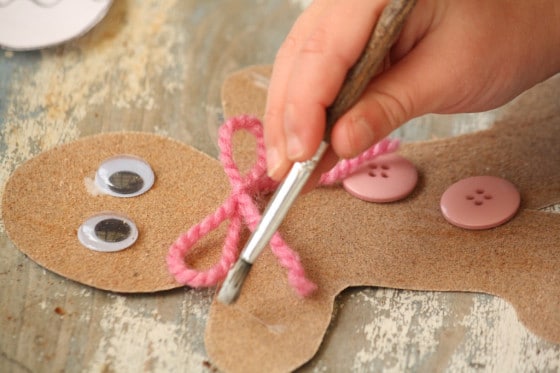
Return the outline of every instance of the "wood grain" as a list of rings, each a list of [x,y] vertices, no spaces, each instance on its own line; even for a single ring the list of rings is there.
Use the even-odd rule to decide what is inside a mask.
[[[109,131],[138,130],[168,135],[216,157],[215,132],[221,120],[220,89],[225,75],[251,64],[271,63],[278,47],[306,1],[272,1],[117,0],[107,18],[95,29],[84,37],[59,48],[29,53],[0,52],[0,179],[4,185],[9,175],[19,164],[42,151],[83,136]],[[213,367],[204,350],[203,335],[207,312],[214,291],[181,289],[149,295],[120,295],[87,288],[46,271],[22,255],[2,233],[0,239],[0,372],[99,372],[158,371],[213,372]],[[560,347],[535,337],[521,325],[510,306],[498,298],[477,294],[420,292],[365,288],[346,291],[339,298],[331,327],[317,356],[301,370],[309,372],[330,371],[478,371],[491,372],[514,371],[556,371],[560,369]],[[408,140],[447,136],[483,127],[499,114],[493,112],[476,115],[423,117],[397,133]]]

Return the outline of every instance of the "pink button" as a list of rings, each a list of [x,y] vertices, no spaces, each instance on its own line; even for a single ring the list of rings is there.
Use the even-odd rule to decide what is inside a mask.
[[[520,203],[520,195],[515,186],[510,182],[502,178],[491,176],[477,176],[464,179],[455,183],[448,188],[441,197],[440,206],[444,216],[450,223],[463,228],[475,230],[493,228],[506,222],[512,218],[518,210]]]
[[[353,174],[348,177],[343,181],[343,185],[346,191],[352,195],[360,199],[371,202],[393,202],[404,198],[410,194],[416,185],[418,178],[416,169],[412,163],[406,159],[394,153],[390,153],[379,156],[365,164]]]

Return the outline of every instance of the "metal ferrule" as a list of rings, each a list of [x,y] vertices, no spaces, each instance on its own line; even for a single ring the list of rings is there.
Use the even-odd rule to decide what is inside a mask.
[[[253,263],[260,253],[267,245],[275,232],[277,231],[285,216],[313,172],[328,147],[327,143],[323,141],[312,158],[306,161],[294,163],[288,175],[279,187],[269,203],[257,227],[250,237],[240,257],[249,263]]]

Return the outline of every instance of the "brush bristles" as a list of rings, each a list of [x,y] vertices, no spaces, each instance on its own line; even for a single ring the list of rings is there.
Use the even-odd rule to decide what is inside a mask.
[[[235,302],[239,296],[244,281],[247,276],[252,265],[244,260],[240,258],[235,264],[229,271],[224,282],[223,283],[217,297],[218,301],[225,304],[231,304]]]

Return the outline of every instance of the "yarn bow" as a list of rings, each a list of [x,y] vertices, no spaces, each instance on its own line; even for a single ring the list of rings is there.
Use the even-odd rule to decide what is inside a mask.
[[[178,237],[169,250],[167,258],[168,269],[178,282],[193,287],[207,287],[214,286],[223,280],[239,255],[239,240],[243,222],[247,225],[251,232],[255,229],[261,218],[260,212],[254,201],[255,196],[269,193],[275,190],[278,184],[267,176],[265,150],[262,125],[259,119],[246,115],[229,118],[220,128],[218,144],[220,148],[220,160],[229,179],[232,188],[230,196],[226,200],[216,211]],[[208,270],[200,271],[189,268],[185,260],[186,255],[201,238],[219,226],[225,219],[229,221],[221,257],[218,262]],[[277,231],[270,240],[270,246],[273,253],[287,271],[288,281],[299,296],[306,297],[316,290],[317,286],[307,278],[299,257],[286,243]],[[393,151],[398,148],[398,141],[385,139],[355,158],[341,161],[330,171],[321,176],[320,185],[332,184],[346,177],[355,171],[365,162],[381,154]],[[246,175],[242,175],[233,159],[232,139],[234,132],[245,129],[255,137],[257,158],[256,162]]]

